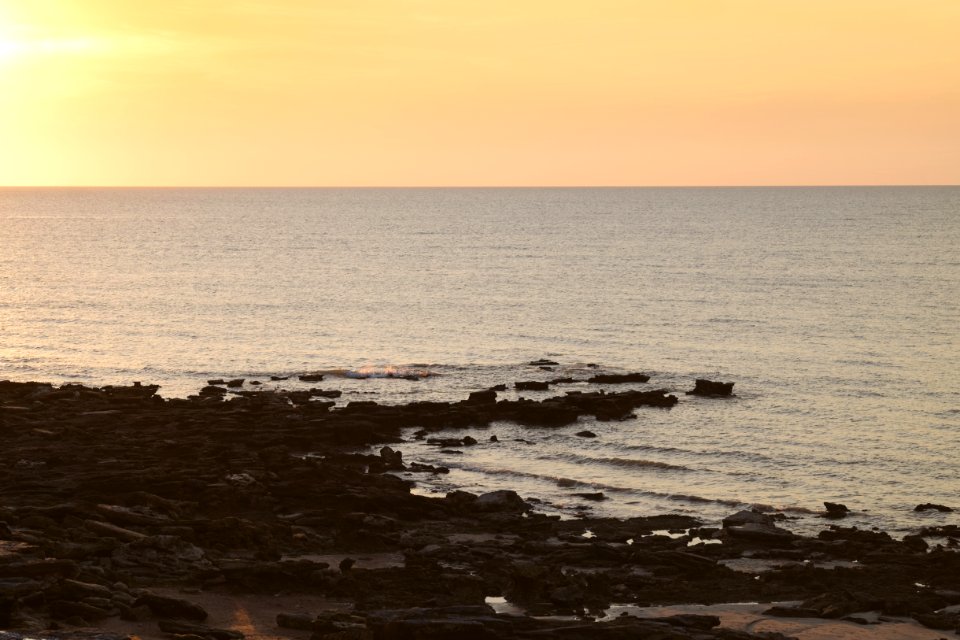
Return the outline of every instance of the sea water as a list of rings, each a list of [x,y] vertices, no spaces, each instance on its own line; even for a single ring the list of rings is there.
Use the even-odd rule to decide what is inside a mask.
[[[340,401],[373,400],[386,403],[464,399],[470,391],[520,380],[588,377],[598,371],[648,373],[650,383],[629,385],[557,384],[547,392],[505,392],[500,397],[544,398],[570,391],[667,388],[681,397],[673,410],[639,408],[633,421],[599,423],[590,418],[556,430],[502,424],[467,430],[480,444],[445,454],[406,433],[405,459],[448,466],[450,475],[416,477],[418,491],[514,489],[550,512],[625,516],[669,512],[698,514],[711,521],[754,503],[788,510],[796,529],[823,527],[814,514],[825,500],[847,504],[855,513],[852,522],[897,531],[958,520],[954,514],[913,513],[913,505],[930,501],[960,507],[960,250],[960,187],[843,188],[366,189],[0,189],[0,379],[116,384],[137,380],[161,384],[161,396],[187,396],[215,377],[241,377],[291,389],[318,385],[297,382],[298,372],[326,371],[321,387],[344,390]],[[736,398],[710,399],[683,395],[698,377],[735,382]],[[540,357],[557,361],[551,372],[526,364]],[[607,499],[594,503],[574,494],[601,491]],[[598,434],[590,440],[574,435],[586,428]],[[269,375],[294,377],[271,384]]]

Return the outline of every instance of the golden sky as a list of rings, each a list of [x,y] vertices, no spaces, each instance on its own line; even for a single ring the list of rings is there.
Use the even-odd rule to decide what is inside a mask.
[[[770,184],[960,184],[960,0],[109,0],[0,0],[0,185],[687,185]]]

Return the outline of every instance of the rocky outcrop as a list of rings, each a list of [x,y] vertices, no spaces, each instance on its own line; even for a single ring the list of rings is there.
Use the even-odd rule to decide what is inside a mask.
[[[314,398],[313,392],[245,391],[166,401],[146,386],[125,391],[0,382],[0,628],[31,630],[27,637],[54,640],[36,629],[92,627],[120,618],[179,636],[239,638],[191,595],[197,592],[314,594],[348,606],[349,612],[282,612],[277,623],[322,637],[531,637],[724,639],[751,637],[718,629],[713,618],[693,616],[591,622],[586,616],[599,614],[612,602],[672,603],[797,600],[806,614],[845,616],[869,604],[890,615],[909,615],[928,625],[950,625],[942,609],[960,602],[960,555],[945,547],[960,531],[956,524],[939,524],[898,540],[882,532],[834,526],[809,539],[788,532],[785,517],[745,510],[726,518],[722,529],[677,514],[621,519],[588,517],[566,520],[532,510],[533,497],[506,490],[477,495],[461,490],[433,499],[410,491],[417,473],[442,473],[444,469],[410,460],[417,448],[398,450],[401,429],[417,428],[443,446],[506,447],[449,431],[504,421],[541,426],[573,425],[583,415],[617,420],[643,408],[670,408],[678,399],[662,390],[567,394],[539,401],[490,398],[393,406],[357,401],[340,408]],[[488,596],[502,596],[539,614],[584,617],[560,621],[497,613],[483,603]],[[773,566],[762,574],[738,572],[727,565],[735,561],[768,562]],[[581,506],[608,497],[599,491],[570,492],[570,500]]]

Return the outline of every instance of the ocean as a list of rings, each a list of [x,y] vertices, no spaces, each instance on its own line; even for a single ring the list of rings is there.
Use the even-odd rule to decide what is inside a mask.
[[[91,384],[158,383],[167,398],[198,392],[208,378],[262,380],[261,388],[315,386],[344,391],[340,401],[458,400],[493,384],[633,371],[651,375],[650,383],[606,386],[579,382],[540,392],[505,392],[500,396],[542,398],[577,390],[670,388],[681,400],[672,410],[639,408],[634,419],[538,430],[503,423],[464,431],[480,443],[449,454],[413,438],[399,446],[406,459],[448,466],[450,474],[415,478],[419,493],[512,488],[550,513],[626,516],[673,512],[700,515],[711,522],[750,504],[783,509],[798,533],[820,530],[822,501],[843,502],[855,513],[847,522],[902,533],[920,526],[958,522],[956,514],[912,511],[917,503],[960,504],[960,187],[335,189],[0,189],[0,379]],[[734,399],[714,399],[683,395],[699,378],[736,382]],[[323,383],[299,383],[297,373],[326,371]],[[550,372],[526,363],[542,357],[558,362]],[[601,491],[607,499],[596,503],[574,495]],[[598,434],[590,440],[574,435],[585,428]],[[294,377],[270,383],[269,375]]]

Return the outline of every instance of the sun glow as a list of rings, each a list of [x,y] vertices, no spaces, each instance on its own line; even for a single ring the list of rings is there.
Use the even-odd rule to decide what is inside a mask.
[[[903,0],[808,0],[800,2],[680,0],[598,0],[594,3],[558,3],[547,0],[470,2],[371,0],[319,3],[314,0],[168,0],[158,3],[123,0],[0,0],[0,184],[354,185],[579,184],[812,184],[955,183],[960,162],[960,82],[956,73],[960,60],[960,1],[924,0],[922,11]]]

